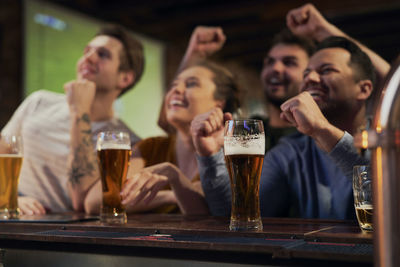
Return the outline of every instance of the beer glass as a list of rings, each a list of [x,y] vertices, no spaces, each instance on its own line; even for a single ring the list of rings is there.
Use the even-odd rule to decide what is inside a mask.
[[[120,192],[126,178],[131,152],[131,147],[129,134],[125,132],[113,131],[107,132],[99,132],[97,140],[97,157],[101,176],[102,190],[102,205],[100,215],[100,221],[109,224],[122,224],[127,222],[127,217],[125,208],[121,203],[121,199]]]
[[[357,165],[353,167],[353,186],[354,202],[357,219],[361,229],[368,232],[373,230],[373,222],[372,187],[372,183],[371,176],[370,167],[366,165]]]
[[[18,198],[18,185],[20,170],[22,165],[23,155],[22,140],[20,136],[12,135],[1,135],[0,138],[0,219],[15,219],[19,217]]]
[[[228,227],[233,231],[259,231],[263,228],[260,214],[259,193],[260,178],[261,174],[265,150],[265,138],[263,124],[261,120],[252,120],[230,120],[225,123],[224,136],[224,151],[225,159],[230,178],[232,197],[230,226]]]

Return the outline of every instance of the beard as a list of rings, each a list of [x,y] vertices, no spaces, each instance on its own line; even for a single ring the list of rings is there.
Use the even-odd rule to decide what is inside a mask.
[[[266,93],[265,96],[267,102],[278,108],[280,108],[280,107],[285,101],[289,99],[290,98],[284,97],[279,97],[271,96]]]
[[[270,86],[265,86],[264,89],[264,93],[266,101],[274,106],[278,108],[285,102],[298,94],[298,86],[296,85],[290,84],[286,84],[283,89],[285,93],[281,96],[277,96],[271,92],[271,89],[267,88]]]
[[[319,107],[321,111],[328,121],[334,125],[341,124],[342,122],[347,120],[349,116],[354,113],[354,105],[348,102],[344,101],[330,101],[332,102],[324,103],[320,104]]]

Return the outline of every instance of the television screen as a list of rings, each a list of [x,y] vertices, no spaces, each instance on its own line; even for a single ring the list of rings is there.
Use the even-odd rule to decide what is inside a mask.
[[[24,87],[25,97],[37,90],[42,89],[64,93],[63,84],[76,78],[76,62],[82,54],[85,46],[93,37],[99,28],[107,23],[69,9],[45,2],[25,0],[25,44]],[[165,134],[157,125],[158,116],[162,101],[164,89],[164,46],[162,42],[131,32],[137,38],[143,42],[145,55],[145,68],[143,76],[137,85],[115,102],[114,108],[118,116],[133,130],[142,138]]]

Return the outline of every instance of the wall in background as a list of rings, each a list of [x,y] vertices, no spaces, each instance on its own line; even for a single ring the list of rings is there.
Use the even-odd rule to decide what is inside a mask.
[[[14,110],[20,103],[22,99],[22,81],[21,77],[22,71],[22,19],[22,6],[20,1],[16,0],[4,0],[0,2],[0,127],[2,128],[11,116]]]

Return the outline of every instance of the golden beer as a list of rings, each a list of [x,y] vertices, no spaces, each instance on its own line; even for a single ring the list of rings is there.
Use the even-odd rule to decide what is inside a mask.
[[[364,231],[373,231],[373,212],[372,185],[372,181],[370,173],[370,167],[367,165],[357,165],[353,167],[353,183],[354,205],[355,209],[357,218],[360,228]]]
[[[19,175],[22,164],[22,155],[10,154],[0,154],[0,211],[1,217],[17,218],[19,214],[18,205],[18,187]]]
[[[106,148],[97,151],[98,160],[100,169],[103,195],[101,214],[101,219],[103,222],[116,223],[127,223],[125,208],[121,203],[121,198],[120,193],[126,178],[131,152],[130,147],[125,147],[121,148]]]
[[[259,192],[260,179],[264,157],[265,149],[265,136],[262,121],[247,119],[245,120],[230,120],[225,122],[224,135],[224,152],[226,165],[229,172],[232,196],[231,211],[231,215],[229,229],[233,231],[259,231],[263,229],[260,213]]]
[[[225,160],[230,177],[232,192],[231,222],[234,224],[238,224],[242,223],[248,225],[254,224],[255,230],[261,223],[260,217],[259,196],[259,189],[260,179],[264,157],[264,155],[252,155],[254,154],[246,155],[239,154],[237,155],[226,155]]]
[[[366,204],[358,206],[355,207],[356,211],[356,215],[360,226],[363,230],[370,231],[374,230],[373,229],[373,206],[369,204]]]

